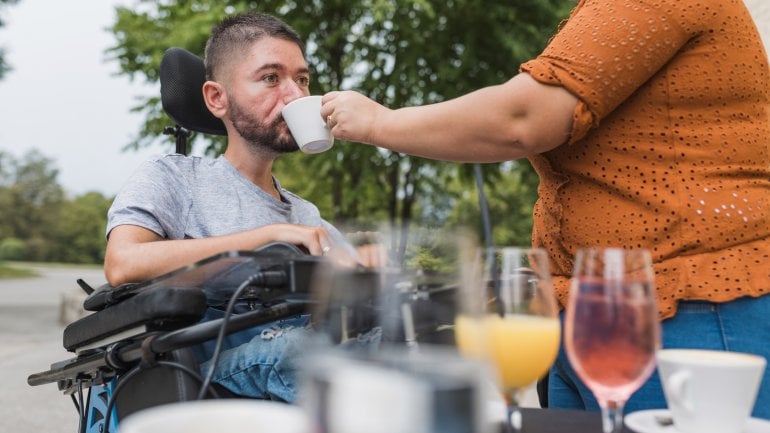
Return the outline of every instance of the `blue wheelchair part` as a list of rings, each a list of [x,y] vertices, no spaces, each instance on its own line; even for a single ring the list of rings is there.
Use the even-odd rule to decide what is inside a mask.
[[[102,433],[106,430],[104,425],[107,415],[108,403],[112,396],[116,381],[113,379],[105,384],[91,387],[85,409],[87,414],[87,423],[85,429],[85,433]],[[116,407],[113,406],[108,431],[117,432],[118,419]]]

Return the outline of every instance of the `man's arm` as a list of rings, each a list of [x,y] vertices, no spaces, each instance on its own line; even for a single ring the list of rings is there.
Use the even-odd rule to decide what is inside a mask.
[[[222,252],[234,250],[252,250],[272,242],[283,242],[304,246],[312,255],[321,255],[334,244],[326,228],[289,224],[274,224],[235,234],[197,239],[171,240],[165,239],[148,229],[134,225],[120,225],[110,231],[105,255],[104,270],[109,285],[116,286],[124,283],[144,281]]]

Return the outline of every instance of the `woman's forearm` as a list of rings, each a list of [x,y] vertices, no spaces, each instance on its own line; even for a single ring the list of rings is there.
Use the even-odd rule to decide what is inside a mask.
[[[369,143],[395,151],[435,159],[468,162],[490,162],[516,159],[549,150],[568,140],[577,99],[563,88],[540,84],[526,74],[522,74],[501,85],[488,87],[445,102],[423,106],[389,110],[353,92],[341,92],[325,101],[325,111],[334,125],[332,132],[339,139]]]

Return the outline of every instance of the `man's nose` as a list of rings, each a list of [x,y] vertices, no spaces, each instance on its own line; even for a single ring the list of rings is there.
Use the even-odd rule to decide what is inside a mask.
[[[299,84],[292,80],[289,80],[284,89],[283,94],[283,101],[285,105],[291,102],[296,99],[306,96],[305,88],[301,87]]]

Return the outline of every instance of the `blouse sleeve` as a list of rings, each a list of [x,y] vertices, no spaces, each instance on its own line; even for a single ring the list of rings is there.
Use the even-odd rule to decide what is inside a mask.
[[[522,65],[520,69],[541,83],[562,86],[580,99],[573,117],[573,131],[569,142],[573,143],[581,138],[653,76],[697,33],[699,28],[687,25],[690,16],[673,14],[672,9],[676,2],[688,3],[688,0],[667,0],[654,2],[647,0],[583,0],[573,11],[572,15],[552,39],[547,47],[537,58]]]

